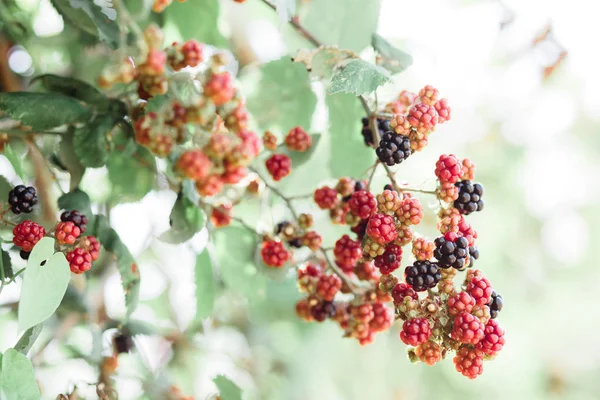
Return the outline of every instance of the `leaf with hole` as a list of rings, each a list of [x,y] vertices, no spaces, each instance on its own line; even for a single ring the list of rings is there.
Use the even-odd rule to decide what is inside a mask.
[[[55,240],[49,237],[43,237],[34,247],[29,257],[25,271],[18,310],[18,323],[20,331],[24,331],[37,324],[41,323],[54,314],[65,294],[71,275],[69,265],[63,253],[54,253]]]

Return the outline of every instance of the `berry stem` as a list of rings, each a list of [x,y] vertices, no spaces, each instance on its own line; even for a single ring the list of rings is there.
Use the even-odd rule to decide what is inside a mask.
[[[199,199],[199,205],[204,211],[207,215],[211,215],[209,211],[216,210],[222,213],[226,214],[231,211],[218,206],[214,206]],[[234,216],[230,216],[231,220],[238,223],[246,229],[257,236],[262,236],[257,230],[247,223],[242,219]]]
[[[367,187],[367,191],[370,191],[371,184],[378,167],[380,163],[378,159],[371,168],[372,168],[372,170],[368,180]]]
[[[293,16],[289,22],[300,34],[312,44],[317,47],[322,46],[321,42],[317,39],[309,32],[303,28],[299,22],[298,16]],[[269,7],[275,11],[277,11],[277,7],[268,0],[262,0],[264,4],[265,4]]]
[[[329,267],[335,274],[339,276],[352,292],[352,293],[356,295],[361,294],[357,290],[355,285],[353,281],[336,265],[332,261],[327,252],[321,247],[320,250],[324,257]]]
[[[254,168],[250,167],[249,169],[253,172],[264,182],[266,187],[278,196],[284,201],[286,205],[293,217],[297,222],[298,218],[298,214],[292,204],[291,198],[289,198],[282,193],[279,189],[272,185],[268,183],[262,175]]]

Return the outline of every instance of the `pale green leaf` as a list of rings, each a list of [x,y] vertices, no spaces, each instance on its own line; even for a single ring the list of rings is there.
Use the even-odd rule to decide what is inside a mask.
[[[205,217],[203,211],[195,204],[190,201],[187,197],[180,193],[173,207],[170,217],[170,224],[171,228],[162,234],[158,239],[171,244],[177,244],[182,243],[190,239],[205,226]]]
[[[291,61],[289,57],[284,57],[278,60],[268,63],[261,67],[262,76],[255,92],[248,98],[248,107],[261,129],[277,129],[285,133],[294,127],[299,126],[309,129],[317,102],[317,98],[311,87],[308,73],[303,65]]]
[[[382,37],[375,33],[372,38],[372,45],[382,58],[378,62],[380,66],[381,66],[387,70],[392,74],[401,73],[414,63],[412,56],[398,49],[392,45]]]
[[[13,186],[4,176],[0,175],[0,199],[4,199],[3,200],[8,198],[8,193],[12,190]]]
[[[77,79],[50,74],[46,74],[35,77],[30,84],[38,81],[48,91],[61,93],[67,96],[76,98],[87,103],[102,107],[106,107],[109,101],[108,97],[95,87],[90,84]]]
[[[279,18],[282,23],[288,22],[295,14],[296,10],[296,0],[275,0],[274,3],[275,4],[277,13]]]
[[[44,130],[78,122],[88,121],[92,115],[92,110],[72,98],[59,93],[8,92],[4,93],[0,93],[0,110],[10,117],[20,122],[24,125],[30,126],[35,130]]]
[[[213,263],[207,248],[201,254],[197,256],[195,268],[195,280],[196,288],[195,292],[196,296],[196,319],[204,319],[208,317],[212,314],[214,304],[217,290],[213,269]]]
[[[62,252],[54,253],[55,240],[49,237],[43,237],[34,247],[29,257],[25,271],[18,311],[18,324],[21,331],[27,330],[31,327],[44,321],[54,314],[65,294],[71,274],[67,260]],[[40,264],[45,261],[44,265]]]
[[[0,376],[0,391],[4,393],[3,400],[39,400],[41,397],[35,376],[34,369],[30,361],[25,355],[14,349],[8,349],[1,358],[2,366]]]
[[[17,343],[14,347],[14,349],[20,352],[25,355],[27,354],[37,339],[41,332],[43,328],[43,324],[38,324],[25,331]]]
[[[169,97],[165,95],[157,95],[159,96],[154,96],[148,100],[145,109],[146,112],[159,112],[165,105],[169,103]]]
[[[242,393],[239,387],[234,383],[226,377],[222,375],[218,375],[213,381],[219,390],[221,400],[242,400]]]
[[[176,2],[167,8],[163,13],[166,25],[170,25],[179,31],[180,37],[184,40],[192,38],[200,42],[220,47],[222,48],[227,47],[227,42],[218,30],[219,10],[219,4],[218,0],[192,0],[194,1]]]
[[[305,28],[323,44],[337,45],[341,48],[359,52],[370,44],[372,34],[376,31],[380,8],[380,0],[313,0],[307,5],[308,11],[306,18],[302,21]]]
[[[361,59],[355,59],[346,64],[341,70],[334,74],[332,79],[330,88],[328,90],[328,94],[347,93],[351,93],[357,95],[361,95],[373,92],[380,86],[392,80],[389,72],[382,68]]]
[[[13,270],[10,255],[5,251],[0,248],[0,278],[5,279],[9,279],[13,277]]]
[[[144,147],[137,145],[135,152],[127,157],[119,151],[111,152],[107,164],[109,178],[113,186],[112,196],[114,201],[121,202],[131,202],[138,201],[148,193],[154,186],[156,170],[156,162],[154,157],[150,151]],[[125,141],[123,148],[127,145]]]
[[[116,123],[112,116],[104,116],[96,119],[90,124],[76,130],[73,140],[73,147],[76,154],[83,166],[87,167],[96,168],[104,166],[108,160],[109,154],[109,149],[107,145],[107,135]]]
[[[6,144],[3,153],[4,155],[12,165],[15,172],[24,182],[25,178],[23,168],[23,159],[21,155],[17,154],[10,144]]]

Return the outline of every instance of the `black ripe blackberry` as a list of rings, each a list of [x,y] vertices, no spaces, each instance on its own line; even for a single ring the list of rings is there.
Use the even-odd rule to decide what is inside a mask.
[[[401,163],[413,153],[410,146],[410,141],[408,137],[390,132],[387,132],[382,135],[379,146],[376,150],[376,153],[380,161],[390,166]]]
[[[23,185],[17,185],[9,192],[8,197],[8,202],[11,207],[11,211],[15,214],[25,213],[29,213],[33,211],[33,206],[37,204],[38,200],[35,188],[29,186],[27,187]]]
[[[325,321],[326,319],[334,316],[336,312],[335,304],[330,301],[322,301],[317,304],[311,309],[311,313],[313,317],[316,321],[321,322]]]
[[[417,292],[426,290],[435,286],[441,279],[441,275],[437,264],[428,260],[423,261],[417,261],[411,266],[405,268],[406,283],[412,287]]]
[[[124,333],[120,333],[113,337],[113,343],[114,349],[117,354],[126,353],[130,352],[134,347],[134,343],[131,335]]]
[[[362,121],[362,129],[361,133],[363,137],[365,145],[370,146],[374,144],[374,136],[369,124],[369,118],[362,118],[361,123]],[[390,131],[390,121],[385,119],[377,119],[378,130],[380,135],[382,135],[386,132]]]
[[[355,183],[354,190],[355,191],[365,190],[367,186],[366,186],[365,182],[361,180],[357,180]]]
[[[392,185],[391,184],[387,184],[384,186],[384,190],[390,190],[390,191],[394,190]]]
[[[470,246],[469,248],[470,262],[468,266],[469,268],[473,266],[474,265],[474,261],[478,259],[479,257],[479,251],[477,247],[475,246]]]
[[[76,210],[72,210],[70,211],[64,211],[60,217],[61,221],[66,222],[71,222],[79,228],[82,234],[87,230],[88,217]]]
[[[455,186],[459,189],[459,196],[454,202],[454,207],[457,208],[460,213],[467,215],[473,212],[480,211],[484,208],[484,203],[482,198],[483,194],[483,186],[478,183],[473,183],[468,180],[456,182]]]
[[[469,252],[468,240],[463,237],[456,238],[454,242],[446,239],[444,236],[440,236],[434,242],[436,247],[434,251],[434,256],[437,260],[441,268],[448,268],[453,267],[460,270],[465,266],[466,258]]]
[[[29,256],[30,256],[30,252],[29,252],[22,250],[21,250],[19,254],[22,259],[24,260],[28,260]]]
[[[297,248],[301,248],[302,246],[302,242],[301,238],[294,238],[290,240],[289,239],[288,244],[292,247]]]
[[[493,319],[497,318],[498,314],[502,309],[503,305],[503,300],[502,296],[494,291],[493,290],[490,301],[488,304],[490,311],[491,318]]]

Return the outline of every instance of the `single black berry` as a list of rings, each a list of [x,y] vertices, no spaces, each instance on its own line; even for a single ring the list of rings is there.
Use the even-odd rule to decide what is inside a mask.
[[[123,353],[127,353],[131,351],[134,347],[134,343],[132,337],[128,334],[120,333],[113,337],[113,345],[116,353],[120,354]]]
[[[454,202],[454,207],[457,208],[460,213],[467,215],[473,212],[480,211],[484,208],[484,203],[482,198],[483,194],[483,186],[478,183],[473,183],[468,180],[456,182],[455,186],[459,188],[459,193],[458,197]]]
[[[366,190],[366,185],[364,181],[359,180],[355,183],[354,187],[354,191]]]
[[[417,292],[426,290],[435,286],[441,279],[441,275],[437,264],[428,260],[423,261],[417,261],[411,266],[405,268],[406,283],[412,287]]]
[[[283,232],[283,231],[290,223],[287,221],[282,221],[276,225],[275,234],[277,235]]]
[[[289,240],[288,243],[291,247],[298,248],[302,247],[302,242],[301,238],[296,238]]]
[[[457,269],[461,269],[465,266],[466,258],[469,253],[469,249],[468,240],[462,236],[453,241],[447,240],[443,235],[434,241],[436,247],[434,251],[434,256],[437,260],[441,268],[448,268],[453,267]]]
[[[88,217],[76,210],[71,210],[69,211],[64,211],[60,217],[61,221],[66,222],[71,222],[79,228],[82,234],[87,230]]]
[[[334,316],[336,312],[335,304],[330,301],[322,301],[311,308],[311,313],[314,319],[319,322],[325,321],[326,319]]]
[[[369,118],[362,118],[361,120],[362,124],[362,128],[361,133],[363,137],[365,145],[370,146],[374,144],[374,136],[372,131],[369,125]],[[377,127],[380,135],[390,131],[390,121],[385,119],[381,119],[377,118]]]
[[[15,214],[25,213],[29,213],[33,211],[33,206],[37,204],[38,200],[35,188],[30,186],[18,185],[9,191],[8,198],[8,202],[11,207],[11,211]]]
[[[28,260],[29,256],[30,256],[30,252],[29,252],[22,250],[21,250],[19,254],[22,259],[24,260]]]
[[[498,314],[502,309],[503,305],[503,300],[502,296],[494,291],[493,290],[490,301],[488,304],[490,311],[491,318],[493,319],[497,318]]]
[[[382,135],[387,132],[391,131],[390,125],[390,121],[386,119],[378,119],[377,121],[378,125],[378,129],[381,136]]]
[[[380,161],[390,166],[401,163],[412,154],[409,138],[403,135],[399,135],[391,132],[386,132],[381,138],[379,146],[376,150],[376,153]]]
[[[384,190],[390,190],[390,191],[394,190],[392,185],[391,184],[387,184],[384,186]]]

